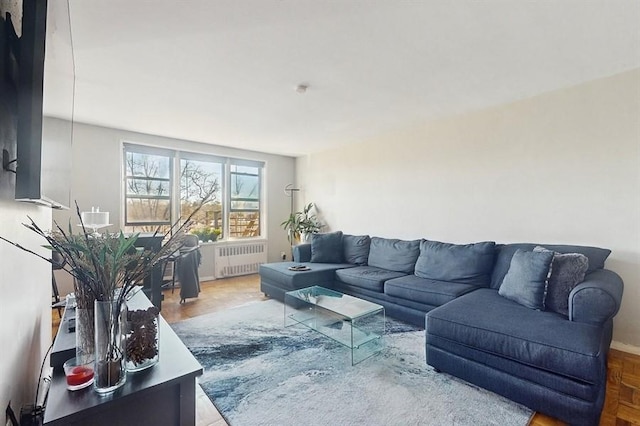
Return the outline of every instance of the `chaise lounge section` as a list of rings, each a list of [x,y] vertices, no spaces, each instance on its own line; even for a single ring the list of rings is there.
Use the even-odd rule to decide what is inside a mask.
[[[319,285],[384,305],[388,315],[425,328],[426,362],[437,370],[456,376],[571,424],[598,425],[606,386],[606,357],[611,342],[613,319],[620,306],[624,284],[618,275],[603,268],[610,251],[596,247],[524,243],[520,244],[499,244],[484,242],[462,245],[425,240],[407,241],[376,237],[344,235],[336,233],[315,235],[311,243],[294,247],[294,262],[260,265],[261,290],[270,296],[282,300],[286,291],[315,285]],[[288,271],[289,266],[304,264],[311,270],[302,272]]]
[[[521,250],[534,250],[538,244],[513,244],[499,247],[491,288],[477,290],[429,312],[426,316],[426,349],[427,363],[438,370],[448,373],[507,397],[531,408],[573,424],[584,425],[598,425],[604,401],[607,376],[607,355],[612,335],[613,318],[618,311],[622,295],[623,283],[618,275],[604,268],[604,262],[610,251],[591,247],[545,245],[557,253],[580,253],[588,259],[588,267],[583,281],[575,286],[568,295],[566,313],[547,310],[532,309],[499,294],[516,251]]]

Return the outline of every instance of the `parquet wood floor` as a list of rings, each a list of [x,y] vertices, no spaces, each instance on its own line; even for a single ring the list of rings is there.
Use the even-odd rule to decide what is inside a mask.
[[[256,300],[265,300],[264,296],[259,289],[259,275],[251,275],[201,283],[201,295],[180,305],[179,287],[172,293],[170,289],[163,290],[164,298],[162,308],[162,314],[169,324],[197,316],[222,310]],[[621,426],[640,425],[640,356],[612,349],[609,354],[607,391],[600,426]],[[223,426],[227,424],[198,385],[197,397],[196,426]],[[536,414],[530,422],[530,426],[560,426],[566,424],[542,414]],[[54,310],[52,330],[55,335],[59,321],[57,314]]]

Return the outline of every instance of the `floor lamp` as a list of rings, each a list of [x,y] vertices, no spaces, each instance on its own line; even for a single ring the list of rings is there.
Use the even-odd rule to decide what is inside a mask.
[[[285,195],[286,195],[291,198],[290,207],[290,214],[293,214],[294,210],[294,198],[295,192],[299,192],[300,190],[299,188],[295,188],[294,189],[293,184],[287,184],[284,189]]]
[[[298,188],[294,188],[293,184],[287,184],[284,188],[285,195],[291,198],[290,205],[290,215],[293,215],[294,211],[294,201],[295,193],[300,191],[300,189]],[[293,237],[289,236],[292,247],[291,246],[292,254],[292,260],[293,258]],[[286,259],[286,255],[282,254],[282,260],[284,261]]]

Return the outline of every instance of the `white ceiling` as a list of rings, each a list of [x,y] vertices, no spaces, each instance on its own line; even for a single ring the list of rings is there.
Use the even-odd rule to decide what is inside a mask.
[[[295,156],[352,142],[426,120],[497,105],[640,67],[640,0],[481,1],[312,0],[69,0],[76,70],[76,121],[202,142]],[[294,88],[302,82],[310,86],[306,94],[298,94]]]

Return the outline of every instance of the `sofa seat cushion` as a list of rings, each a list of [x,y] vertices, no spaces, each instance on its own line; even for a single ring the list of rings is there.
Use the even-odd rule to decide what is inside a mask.
[[[478,286],[467,284],[421,278],[415,275],[408,275],[387,281],[384,285],[384,291],[386,295],[400,299],[411,300],[423,304],[434,306],[440,306],[460,296],[478,288]]]
[[[294,290],[324,283],[333,282],[335,279],[335,271],[344,268],[351,268],[353,265],[348,264],[310,263],[276,262],[274,263],[261,264],[259,268],[259,273],[262,279],[270,282],[287,291]],[[291,271],[287,269],[294,265],[305,265],[309,267],[310,271]]]
[[[532,310],[508,299],[499,296],[495,290],[481,288],[458,298],[429,312],[426,321],[426,333],[465,346],[569,378],[593,384],[599,381],[599,368],[600,344],[602,340],[602,330],[597,326],[569,321],[557,313]]]
[[[338,280],[350,285],[370,290],[382,293],[385,281],[400,277],[405,275],[404,273],[400,272],[391,271],[371,266],[359,266],[350,268],[338,270],[336,273]]]

